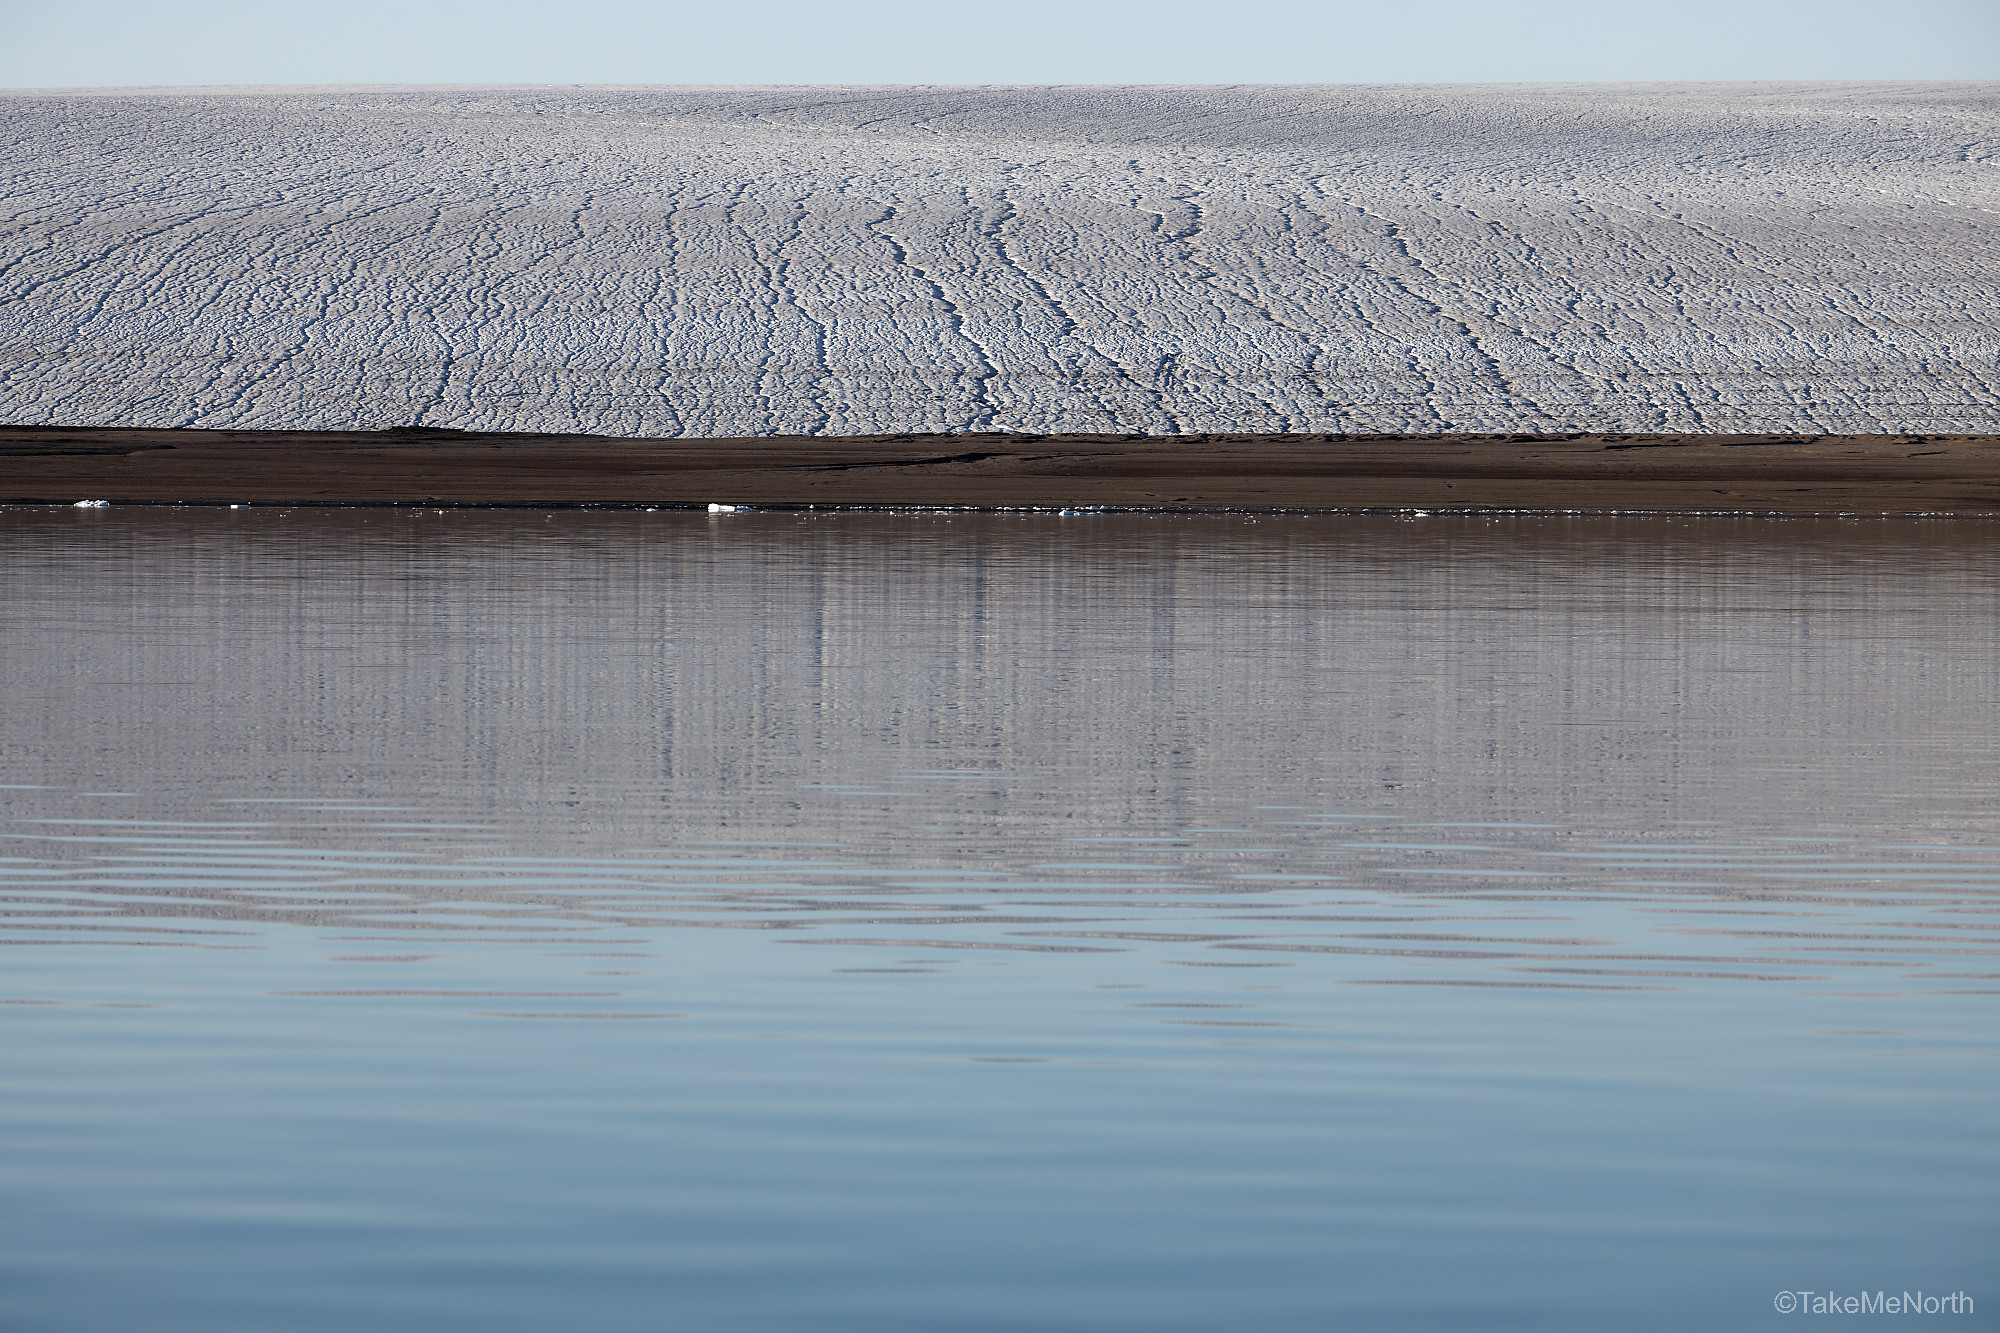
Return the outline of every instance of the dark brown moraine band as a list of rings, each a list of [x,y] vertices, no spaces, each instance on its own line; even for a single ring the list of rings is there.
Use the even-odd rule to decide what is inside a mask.
[[[669,440],[404,429],[366,432],[34,427],[0,427],[0,503],[63,504],[98,498],[117,504],[415,504],[521,506],[630,505],[1104,507],[1322,510],[1387,508],[2000,514],[2000,435],[1685,436],[1592,434],[1477,436],[1188,435],[1182,436],[975,434]]]

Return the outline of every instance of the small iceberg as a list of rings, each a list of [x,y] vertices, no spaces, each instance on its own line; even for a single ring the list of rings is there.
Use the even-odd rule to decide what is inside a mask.
[[[109,506],[109,501],[101,499],[94,500],[81,500],[74,503],[71,507],[92,509],[105,508]]]
[[[712,514],[737,512],[738,506],[729,504],[709,503],[706,511]]]

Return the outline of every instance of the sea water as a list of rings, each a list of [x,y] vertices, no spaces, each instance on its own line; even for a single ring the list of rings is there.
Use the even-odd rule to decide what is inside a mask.
[[[137,509],[0,511],[0,1298],[9,1330],[695,1330],[1736,1329],[1785,1324],[1784,1294],[1970,1296],[1945,1327],[2000,1327],[2000,524],[1979,520],[1529,516],[1206,516]]]

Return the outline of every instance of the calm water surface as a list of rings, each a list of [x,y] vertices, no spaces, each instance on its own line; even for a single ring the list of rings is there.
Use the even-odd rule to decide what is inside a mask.
[[[1134,1330],[1768,1328],[1778,1290],[1967,1292],[1982,1304],[1942,1326],[2000,1328],[2000,524],[1960,520],[1121,517],[12,509],[0,516],[0,1296],[9,1330]]]

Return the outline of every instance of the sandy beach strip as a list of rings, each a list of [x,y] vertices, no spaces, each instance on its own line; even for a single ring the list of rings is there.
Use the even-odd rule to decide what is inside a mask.
[[[1487,509],[2000,514],[2000,435],[1722,436],[1611,434],[1476,436],[901,434],[672,440],[407,429],[367,432],[35,427],[0,427],[0,503],[216,504],[534,506],[830,506],[1105,507],[1166,509]]]

